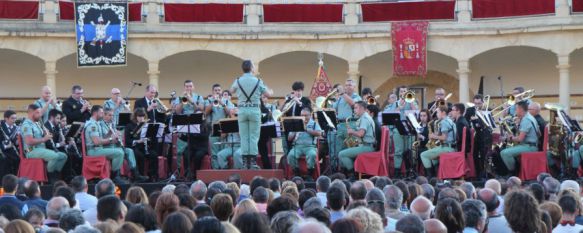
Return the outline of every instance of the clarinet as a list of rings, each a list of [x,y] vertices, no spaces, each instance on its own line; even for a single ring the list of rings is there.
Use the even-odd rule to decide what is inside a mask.
[[[1,126],[0,125],[0,130],[3,135],[5,139],[2,143],[5,150],[11,149],[12,150],[17,154],[18,154],[18,152],[15,147],[14,143],[12,142],[11,137],[10,138]],[[15,131],[16,133],[16,130]]]
[[[43,137],[49,134],[49,132],[47,128],[41,123],[40,122],[36,122],[43,131],[42,137],[43,135]],[[48,141],[49,143],[52,147],[55,152],[58,152],[57,149],[56,145],[52,138],[52,136]]]
[[[71,149],[73,154],[78,157],[80,158],[82,157],[73,138],[70,139],[73,139],[73,143],[69,145],[66,146]],[[64,127],[59,127],[59,130],[60,136],[65,143],[66,143],[66,138],[64,137],[63,128]]]

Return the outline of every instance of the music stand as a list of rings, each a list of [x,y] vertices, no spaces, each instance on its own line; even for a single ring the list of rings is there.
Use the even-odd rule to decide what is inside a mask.
[[[127,124],[131,121],[131,113],[119,113],[117,125],[117,128],[125,128]]]
[[[401,121],[401,118],[399,113],[383,113],[382,116],[382,125],[385,125],[392,126],[396,127],[400,135],[409,135],[406,126],[403,124],[407,124]]]
[[[69,130],[65,136],[65,138],[74,138],[78,136],[79,136],[80,132],[84,125],[84,123],[82,122],[73,122]]]
[[[221,133],[221,127],[219,123],[216,123],[212,124],[212,130],[213,128],[212,136],[215,137],[219,137]]]
[[[265,135],[269,138],[276,138],[278,137],[276,124],[273,122],[267,122],[269,123],[262,124],[261,127],[260,135]]]
[[[305,131],[305,126],[304,121],[305,123],[305,118],[303,117],[285,117],[281,119],[283,119],[283,123],[282,130],[286,132],[298,132]]]
[[[203,122],[203,114],[201,113],[192,113],[194,114],[189,114],[185,115],[185,114],[180,115],[176,114],[172,116],[172,119],[173,125],[178,127],[179,126],[186,126],[187,129],[185,133],[187,133],[187,148],[188,154],[187,159],[188,163],[186,161],[183,165],[183,170],[189,162],[190,162],[191,150],[191,134],[194,133],[200,133],[200,126]],[[192,132],[195,131],[195,130],[193,126],[198,126],[198,132]],[[175,174],[176,170],[172,173]]]
[[[322,129],[322,130],[327,131],[331,131],[337,128],[337,124],[338,124],[336,116],[335,111],[327,110],[321,110],[323,111],[318,111],[316,112],[316,116],[318,123]],[[326,118],[327,116],[330,121],[329,123],[327,119]],[[327,115],[325,117],[324,113],[325,114]]]

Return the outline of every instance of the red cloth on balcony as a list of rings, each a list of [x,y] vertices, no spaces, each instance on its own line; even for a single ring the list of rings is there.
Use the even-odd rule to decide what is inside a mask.
[[[75,16],[74,11],[74,6],[73,2],[67,1],[59,1],[60,20],[74,20]],[[129,3],[128,5],[128,9],[129,13],[128,18],[129,21],[141,21],[142,3]]]
[[[164,3],[164,12],[165,22],[208,22],[231,23],[239,23],[243,22],[243,18],[244,4],[217,4],[213,3],[205,4],[192,4],[170,3]]]
[[[264,22],[279,23],[283,23],[287,22],[291,23],[295,22],[312,23],[341,23],[343,15],[343,4],[267,4],[263,6],[263,12]]]
[[[38,19],[39,1],[0,1],[0,19]]]
[[[451,20],[455,19],[455,1],[431,1],[429,2],[406,2],[384,3],[371,3],[361,4],[362,10],[362,17],[364,22],[389,21],[420,20]]]
[[[583,12],[583,0],[573,0],[572,3],[572,12]]]
[[[500,17],[521,16],[530,15],[555,14],[555,0],[472,0],[473,18],[493,18]]]

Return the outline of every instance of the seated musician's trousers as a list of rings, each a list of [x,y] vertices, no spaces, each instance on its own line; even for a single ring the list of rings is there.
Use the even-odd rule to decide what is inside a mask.
[[[26,154],[27,159],[28,158],[40,158],[47,162],[47,172],[60,172],[63,168],[68,158],[66,154],[62,152],[56,152],[52,150],[44,148],[36,148]]]
[[[513,171],[515,170],[515,162],[516,164],[515,158],[519,156],[520,156],[521,153],[528,152],[534,152],[538,150],[539,149],[535,146],[526,144],[519,144],[521,145],[516,145],[505,149],[500,152],[501,157],[505,164],[508,170]]]
[[[423,152],[420,155],[423,165],[426,168],[432,168],[432,163],[437,165],[440,154],[445,153],[453,152],[456,150],[453,148],[448,146],[442,145],[444,146],[439,146]]]
[[[303,156],[305,156],[308,169],[314,169],[315,167],[316,161],[317,149],[315,145],[294,145],[287,155],[287,161],[290,166],[294,168],[298,168],[299,167],[298,163],[298,159]]]
[[[360,146],[345,149],[341,151],[340,150],[339,156],[340,162],[342,167],[347,169],[349,170],[353,170],[354,168],[354,161],[359,154],[367,152],[371,152],[375,151],[375,150],[374,146],[362,145],[358,145]]]
[[[97,147],[87,151],[88,156],[104,156],[111,160],[112,171],[119,171],[121,168],[123,164],[124,155],[124,151],[120,148],[107,148]]]

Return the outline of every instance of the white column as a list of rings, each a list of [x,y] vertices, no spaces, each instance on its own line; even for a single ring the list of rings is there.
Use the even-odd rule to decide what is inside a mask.
[[[459,101],[460,103],[464,103],[469,102],[469,75],[471,71],[470,72],[469,65],[469,61],[467,60],[459,60],[458,63],[458,68],[457,70],[459,82]]]
[[[46,76],[46,85],[52,89],[52,92],[53,96],[57,96],[56,91],[56,74],[58,73],[56,69],[56,61],[45,61],[45,70],[44,72]]]
[[[569,55],[558,55],[558,65],[556,66],[559,70],[559,103],[565,107],[565,111],[569,114],[570,104],[570,75],[569,70],[570,66],[569,61]]]
[[[159,25],[160,23],[159,6],[158,2],[154,1],[150,1],[152,2],[144,3],[145,7],[147,7],[147,12],[146,21],[147,25]]]
[[[458,22],[470,22],[471,20],[471,13],[470,9],[471,1],[469,0],[457,0],[457,12],[456,14]]]
[[[149,61],[148,64],[148,69],[147,73],[149,76],[149,84],[152,84],[159,88],[159,73],[160,75],[159,66],[159,61]]]
[[[46,0],[44,3],[44,7],[43,22],[46,23],[57,23],[57,16],[55,11],[58,6],[58,5],[55,1],[51,0]]]
[[[354,0],[349,0],[343,5],[345,13],[344,18],[344,24],[347,25],[357,25],[359,22],[359,17],[357,13],[358,7],[359,9],[359,4]]]
[[[557,18],[558,17],[569,17],[571,12],[569,11],[571,11],[568,0],[555,0],[555,3],[556,9],[555,9]]]
[[[250,26],[253,26],[260,25],[260,10],[262,7],[263,6],[257,3],[253,3],[256,1],[253,1],[252,3],[245,5],[246,19],[246,24]]]
[[[359,83],[359,78],[360,74],[359,69],[359,62],[357,61],[352,61],[348,63],[348,71],[347,73],[349,78],[353,80],[356,86],[354,87],[357,87]]]

